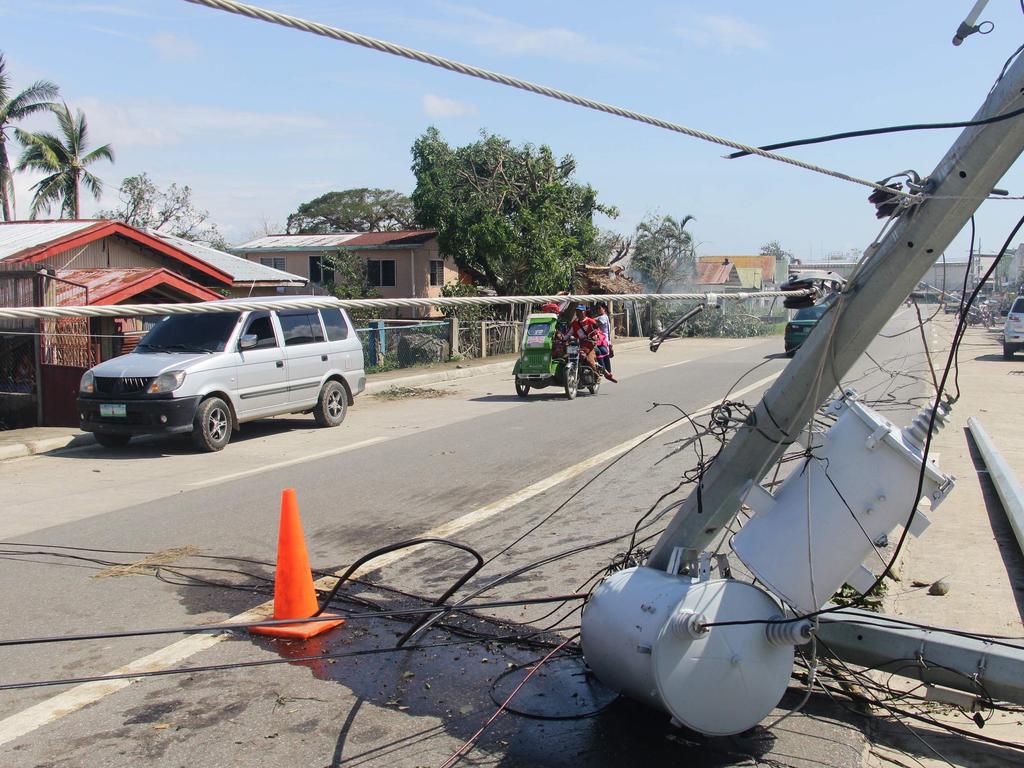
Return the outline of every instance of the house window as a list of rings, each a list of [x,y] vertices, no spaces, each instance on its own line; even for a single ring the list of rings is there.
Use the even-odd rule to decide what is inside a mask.
[[[309,280],[315,284],[326,284],[334,281],[335,273],[333,269],[323,263],[321,256],[309,256]]]
[[[376,287],[395,287],[396,267],[396,260],[367,260],[367,272],[370,285]]]
[[[430,260],[429,282],[430,286],[442,286],[444,282],[444,264],[443,260]]]
[[[264,266],[279,270],[284,271],[286,267],[286,261],[284,257],[270,256],[260,256],[260,264]]]

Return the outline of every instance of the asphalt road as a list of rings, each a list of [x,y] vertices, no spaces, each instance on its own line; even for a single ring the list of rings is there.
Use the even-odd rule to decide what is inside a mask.
[[[727,391],[752,404],[787,361],[777,338],[672,341],[655,356],[643,349],[620,352],[614,360],[621,383],[568,403],[552,389],[516,398],[509,375],[486,375],[435,387],[434,397],[359,400],[340,429],[316,430],[310,417],[278,419],[247,427],[222,454],[195,455],[186,441],[143,442],[124,451],[90,448],[2,463],[0,607],[6,619],[2,637],[46,636],[218,622],[266,603],[271,589],[280,490],[296,488],[313,568],[334,573],[371,549],[438,530],[494,558],[466,589],[563,550],[624,534],[694,462],[693,448],[673,455],[690,428],[685,420],[628,451],[635,438],[679,418],[722,399]],[[4,765],[260,765],[264,764],[438,766],[493,713],[508,670],[544,654],[528,645],[477,640],[440,628],[424,634],[424,650],[155,677],[127,686],[45,687],[0,691],[0,753]],[[553,720],[504,715],[486,732],[465,764],[532,765],[616,765],[739,765],[753,757],[789,765],[859,765],[864,736],[840,708],[812,699],[805,710],[770,733],[762,728],[733,739],[704,739],[669,726],[667,717],[623,700],[588,718]],[[288,644],[235,633],[224,639],[170,635],[7,647],[0,650],[0,679],[5,683],[107,674],[141,658],[149,669],[205,666],[390,648],[408,621],[362,618],[306,644]],[[908,419],[929,390],[920,337],[916,331],[879,339],[848,380],[899,424]],[[576,591],[626,546],[621,539],[520,575],[486,594],[488,600],[545,596]],[[367,579],[417,595],[436,596],[466,567],[466,555],[434,547],[395,558]],[[465,629],[501,636],[554,627],[570,637],[579,617],[572,603],[555,613],[546,605],[484,611],[511,623],[464,621]],[[540,674],[525,702],[550,697],[559,713],[584,711],[575,668],[568,661]],[[394,606],[423,603],[360,585],[346,593]],[[890,334],[912,329],[912,310],[893,319]]]

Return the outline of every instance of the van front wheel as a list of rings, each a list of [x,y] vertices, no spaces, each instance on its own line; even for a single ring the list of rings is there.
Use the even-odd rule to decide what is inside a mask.
[[[208,452],[214,452],[222,450],[230,440],[232,429],[232,419],[230,409],[224,401],[217,397],[210,397],[200,403],[194,416],[192,438],[195,445],[201,450]]]
[[[324,427],[332,427],[340,425],[344,421],[347,410],[347,394],[343,386],[337,380],[329,380],[322,389],[317,404],[313,410],[314,419],[318,425]]]

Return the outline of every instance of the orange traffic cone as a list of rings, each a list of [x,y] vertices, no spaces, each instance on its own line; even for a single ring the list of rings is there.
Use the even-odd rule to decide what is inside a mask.
[[[294,489],[284,489],[282,499],[274,596],[274,619],[306,619],[312,617],[319,608],[314,587]],[[333,621],[319,621],[250,628],[250,632],[289,639],[307,639],[344,623],[344,619],[339,618]]]

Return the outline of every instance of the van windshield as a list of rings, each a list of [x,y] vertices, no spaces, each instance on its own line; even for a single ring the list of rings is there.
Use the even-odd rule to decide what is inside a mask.
[[[241,316],[237,312],[194,315],[178,315],[168,316],[152,328],[142,339],[136,347],[136,351],[144,353],[173,352],[195,352],[206,353],[223,351],[234,327]]]

